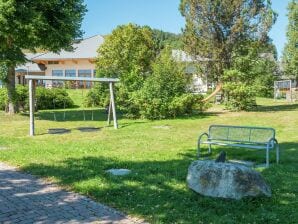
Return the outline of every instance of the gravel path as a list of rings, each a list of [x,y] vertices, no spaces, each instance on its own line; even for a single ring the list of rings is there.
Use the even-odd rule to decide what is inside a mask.
[[[0,163],[0,223],[8,224],[13,223],[51,223],[96,223],[105,224],[109,223],[114,224],[145,223],[141,220],[137,220],[127,216],[116,210],[94,201],[88,198],[75,193],[66,191],[53,184],[48,183],[29,174],[26,174],[18,171],[13,167]]]

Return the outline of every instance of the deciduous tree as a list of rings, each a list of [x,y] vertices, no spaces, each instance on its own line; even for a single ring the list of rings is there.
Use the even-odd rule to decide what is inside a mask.
[[[22,49],[27,49],[34,52],[37,48],[57,52],[62,49],[70,49],[72,41],[76,38],[81,37],[82,33],[80,28],[83,17],[86,10],[83,0],[11,0],[0,0],[0,64],[7,68],[7,75],[3,78],[6,84],[8,90],[9,106],[9,112],[14,114],[15,76],[15,66],[24,63],[26,59]]]
[[[292,78],[296,78],[297,82],[298,80],[298,2],[295,0],[293,0],[289,3],[288,8],[288,15],[289,23],[287,33],[287,43],[284,50],[283,56],[283,60],[285,72],[288,77]]]

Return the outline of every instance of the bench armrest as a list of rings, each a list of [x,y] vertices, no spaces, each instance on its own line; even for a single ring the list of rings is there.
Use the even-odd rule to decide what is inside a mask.
[[[198,140],[198,144],[200,142],[202,137],[205,136],[207,136],[208,140],[209,138],[209,134],[205,132],[206,133],[202,133],[199,137]]]
[[[205,132],[206,133],[203,133],[199,136],[197,144],[197,153],[198,159],[200,156],[200,148],[201,140],[203,136],[207,136],[208,140],[209,138],[209,134]]]

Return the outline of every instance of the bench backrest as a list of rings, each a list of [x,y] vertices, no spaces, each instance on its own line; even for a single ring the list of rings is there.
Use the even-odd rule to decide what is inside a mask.
[[[228,141],[235,142],[252,143],[261,144],[268,143],[269,139],[275,138],[275,130],[272,128],[259,127],[239,126],[235,126],[215,125],[211,125],[209,128],[209,138],[213,140]]]

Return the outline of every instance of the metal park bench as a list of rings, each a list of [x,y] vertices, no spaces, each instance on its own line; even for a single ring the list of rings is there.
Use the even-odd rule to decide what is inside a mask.
[[[253,149],[262,149],[266,150],[266,167],[269,167],[269,152],[276,147],[276,162],[279,163],[279,146],[277,141],[275,137],[275,130],[272,128],[259,127],[239,126],[212,125],[209,128],[209,133],[204,133],[199,136],[198,141],[198,157],[200,157],[201,144],[208,144],[209,149],[208,152],[211,153],[211,145],[238,147]],[[208,137],[206,141],[201,141],[204,136]]]

